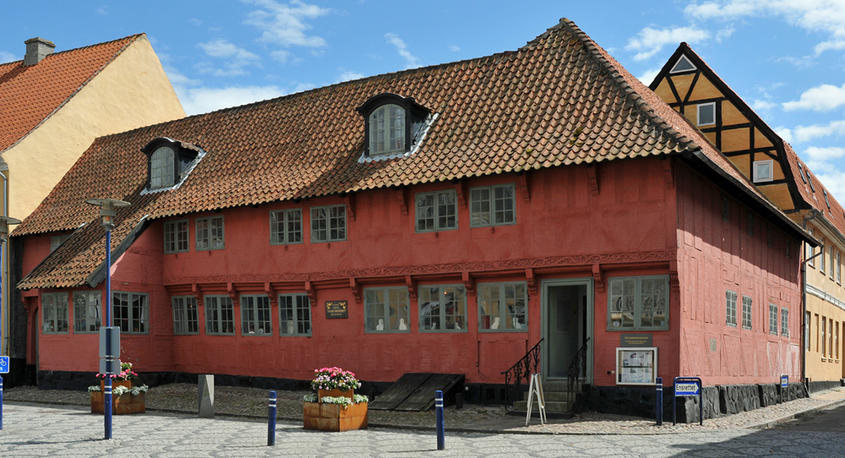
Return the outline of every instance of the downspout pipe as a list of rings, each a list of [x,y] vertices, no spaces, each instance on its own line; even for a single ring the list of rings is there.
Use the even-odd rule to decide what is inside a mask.
[[[801,351],[801,371],[802,383],[806,394],[809,398],[809,391],[808,380],[806,374],[806,365],[807,349],[805,344],[809,339],[807,332],[806,312],[807,310],[807,293],[806,264],[823,253],[819,252],[808,258],[802,261],[800,270],[802,287],[801,288],[801,334],[802,336],[800,345]],[[817,209],[811,209],[808,215],[804,217],[802,226],[806,231],[808,222],[813,219],[817,218],[820,214]],[[802,247],[803,251],[802,256],[806,254],[806,247]]]

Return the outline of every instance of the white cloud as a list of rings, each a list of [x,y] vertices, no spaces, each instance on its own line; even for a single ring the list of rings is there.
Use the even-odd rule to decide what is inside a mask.
[[[684,10],[686,15],[694,19],[703,20],[717,19],[726,20],[733,20],[751,16],[773,16],[780,17],[788,23],[802,28],[813,33],[826,33],[830,39],[816,45],[814,50],[817,55],[827,50],[845,49],[845,2],[841,0],[772,0],[768,1],[750,0],[717,0],[690,4]]]
[[[210,64],[206,62],[202,62],[197,65],[198,69],[204,73],[210,73],[216,76],[234,76],[246,74],[246,67],[259,64],[260,60],[259,56],[243,48],[238,47],[224,39],[218,39],[213,41],[197,44],[208,56],[222,60],[223,64]]]
[[[792,129],[780,126],[773,129],[785,142],[791,143],[793,139]]]
[[[834,169],[815,175],[833,195],[838,200],[844,196],[845,196],[845,173],[835,168]]]
[[[766,111],[771,109],[777,106],[777,104],[768,100],[760,99],[756,99],[751,102],[752,108],[757,111]]]
[[[845,83],[840,87],[828,84],[822,84],[822,85],[811,88],[803,92],[797,101],[791,101],[783,103],[784,110],[789,111],[803,109],[817,111],[829,111],[845,104]]]
[[[838,136],[845,135],[845,120],[839,120],[837,121],[832,121],[827,124],[820,124],[804,126],[797,126],[794,130],[794,138],[799,142],[803,142],[823,137],[832,136]]]
[[[203,87],[196,87],[192,88],[178,87],[176,91],[185,110],[188,115],[203,113],[229,107],[242,105],[257,101],[278,97],[285,94],[285,90],[273,85],[268,86],[252,86],[215,88]]]
[[[335,82],[338,83],[353,80],[360,79],[366,76],[358,72],[350,71],[343,71]]]
[[[690,43],[699,42],[710,37],[710,32],[693,27],[678,27],[663,29],[658,29],[651,27],[646,27],[639,32],[636,36],[629,39],[624,49],[636,52],[634,56],[634,60],[644,60],[653,56],[667,45],[676,45],[683,41]]]
[[[199,26],[203,23],[200,19],[196,18],[189,18],[188,21],[191,25],[195,26]]]
[[[11,53],[3,51],[0,51],[0,63],[4,63],[13,61],[20,60],[17,56]]]
[[[813,146],[806,148],[805,153],[808,158],[813,161],[826,161],[838,158],[845,157],[845,148],[841,147],[820,147]]]
[[[656,68],[648,69],[641,74],[638,78],[643,84],[647,86],[651,84],[659,72],[661,68]]]
[[[460,52],[461,50],[461,48],[459,46],[455,45],[451,45],[447,48],[452,52]]]
[[[717,31],[716,36],[716,41],[720,43],[725,40],[731,37],[732,36],[735,30],[733,26],[731,26]]]
[[[817,56],[828,50],[840,50],[845,49],[845,40],[830,40],[817,44],[814,48],[814,52],[816,56]]]
[[[106,5],[99,7],[96,11],[98,15],[103,15],[103,16],[108,14],[108,9]]]
[[[294,0],[287,4],[283,4],[273,0],[245,0],[249,3],[256,5],[259,9],[249,13],[245,22],[261,30],[260,40],[274,46],[282,47],[299,46],[315,48],[325,46],[326,42],[322,37],[307,33],[313,27],[306,22],[327,14],[331,10],[314,5],[311,5],[299,0]]]
[[[404,58],[406,62],[406,68],[412,68],[419,67],[419,61],[417,57],[412,54],[407,48],[407,46],[401,38],[392,33],[386,33],[385,38],[387,42],[393,45],[396,49],[400,56]]]
[[[275,60],[281,63],[286,63],[288,60],[290,56],[290,52],[289,52],[285,50],[277,50],[271,52],[271,57]]]

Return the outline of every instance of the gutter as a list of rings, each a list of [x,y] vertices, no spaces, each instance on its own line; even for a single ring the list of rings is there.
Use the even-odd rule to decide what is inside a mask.
[[[802,287],[801,292],[801,341],[800,345],[801,351],[801,376],[802,384],[809,398],[809,382],[806,376],[806,356],[807,350],[805,347],[805,343],[808,338],[807,333],[806,313],[807,307],[807,288],[806,265],[809,261],[823,253],[819,252],[801,262],[801,266],[800,271]],[[805,230],[809,221],[817,218],[820,214],[816,209],[811,209],[808,216],[804,217],[802,226]],[[802,256],[805,256],[806,249],[802,247]]]

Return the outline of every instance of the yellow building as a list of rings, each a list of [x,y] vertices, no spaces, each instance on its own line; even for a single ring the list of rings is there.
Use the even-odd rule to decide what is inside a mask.
[[[139,34],[108,42],[60,52],[54,52],[55,44],[41,38],[27,39],[24,59],[0,65],[0,207],[0,214],[22,219],[30,214],[89,146],[95,138],[147,125],[184,117],[184,111],[146,35]],[[25,329],[18,330],[17,316],[25,322],[26,316],[19,301],[9,300],[8,282],[2,284],[3,318],[1,324],[0,354],[9,354],[14,359],[24,359]],[[19,255],[14,246],[4,252],[4,257],[14,266]],[[16,272],[12,269],[12,284],[16,283]],[[56,237],[54,246],[64,240]]]
[[[801,319],[803,333],[804,373],[811,390],[839,384],[845,373],[843,338],[845,331],[845,291],[842,284],[842,254],[845,249],[845,214],[843,208],[800,159],[788,143],[779,137],[686,43],[682,43],[660,71],[650,86],[660,97],[695,126],[772,202],[792,219],[810,230],[824,245],[819,249],[806,245],[801,265],[796,265],[796,271],[806,264],[804,316],[788,318],[772,304],[757,311],[763,314],[764,329],[774,337],[785,330],[784,320]],[[771,298],[774,304],[779,298]]]

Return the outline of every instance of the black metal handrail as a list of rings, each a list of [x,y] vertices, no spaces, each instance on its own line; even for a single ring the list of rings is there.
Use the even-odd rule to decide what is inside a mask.
[[[590,338],[588,337],[576,353],[569,364],[568,373],[568,386],[567,395],[569,403],[569,409],[572,410],[578,393],[582,390],[582,376],[584,373],[584,368],[586,367],[587,351]]]
[[[506,409],[511,409],[513,402],[511,398],[512,394],[518,392],[522,381],[524,378],[526,385],[530,379],[531,373],[539,373],[541,350],[541,344],[544,338],[541,338],[532,348],[528,350],[524,356],[508,369],[502,372],[505,378],[505,393]]]

